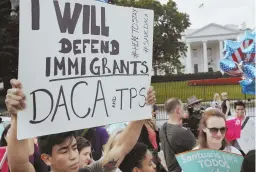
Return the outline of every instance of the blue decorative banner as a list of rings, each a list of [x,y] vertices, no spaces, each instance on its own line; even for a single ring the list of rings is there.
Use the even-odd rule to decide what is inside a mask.
[[[176,155],[177,160],[183,171],[184,172],[236,172],[240,172],[243,159],[244,158],[240,155],[235,154],[217,150],[205,149],[201,149],[199,150],[195,150],[184,153],[183,153]]]
[[[245,33],[243,38],[237,41],[226,40],[225,42],[224,49],[224,57],[220,62],[220,68],[226,73],[233,76],[243,76],[243,78],[241,78],[240,84],[242,88],[242,93],[245,94],[249,94],[256,95],[255,89],[256,69],[255,65],[256,65],[256,53],[255,49],[256,43],[255,44],[256,36],[256,31],[252,32],[248,30]]]

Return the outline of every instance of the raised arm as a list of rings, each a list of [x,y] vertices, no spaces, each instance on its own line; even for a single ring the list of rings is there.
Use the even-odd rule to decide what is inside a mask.
[[[140,121],[136,121],[130,122],[123,132],[118,135],[118,139],[116,143],[113,147],[108,153],[103,156],[102,164],[105,171],[114,171],[121,163],[125,157],[133,148],[137,142],[141,132],[142,127],[144,123],[144,119]],[[154,92],[152,87],[149,88],[147,95],[147,104],[151,105],[155,103],[155,92]]]
[[[7,143],[8,160],[9,168],[11,172],[35,172],[35,170],[33,166],[29,161],[29,157],[31,154],[31,140],[29,139],[21,140],[17,140],[17,112],[25,108],[25,96],[22,91],[22,86],[20,82],[16,80],[11,80],[12,89],[9,89],[6,98],[6,105],[10,114],[11,114],[11,126],[9,130],[9,134],[7,139],[8,145]]]

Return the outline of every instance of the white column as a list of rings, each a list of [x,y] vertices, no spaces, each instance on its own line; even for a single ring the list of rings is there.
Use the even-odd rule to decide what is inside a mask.
[[[203,43],[203,52],[204,66],[204,72],[208,72],[208,63],[207,50],[207,43],[205,40]]]
[[[187,73],[192,73],[192,61],[191,52],[191,48],[190,43],[187,43],[187,52],[186,57],[187,55],[186,62]]]
[[[223,40],[219,40],[219,45],[220,55],[220,59],[223,58]]]
[[[219,57],[217,63],[217,67],[219,71],[221,71],[220,66],[220,60],[224,57],[223,52],[223,40],[219,40],[219,52],[220,50]]]

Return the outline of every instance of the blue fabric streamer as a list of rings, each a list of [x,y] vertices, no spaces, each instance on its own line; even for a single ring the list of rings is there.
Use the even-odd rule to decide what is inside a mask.
[[[243,80],[240,81],[240,85],[242,88],[242,93],[244,94],[248,94],[255,95],[255,78],[254,80],[250,79],[245,80],[247,79]]]

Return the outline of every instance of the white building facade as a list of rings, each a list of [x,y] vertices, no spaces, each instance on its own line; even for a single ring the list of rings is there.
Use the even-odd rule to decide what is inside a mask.
[[[224,40],[237,40],[244,32],[245,28],[240,29],[235,25],[228,25],[224,26],[212,23],[204,27],[196,30],[188,30],[184,35],[182,39],[186,42],[188,48],[186,55],[181,61],[185,68],[185,73],[211,72],[220,71],[220,61],[223,56]]]

